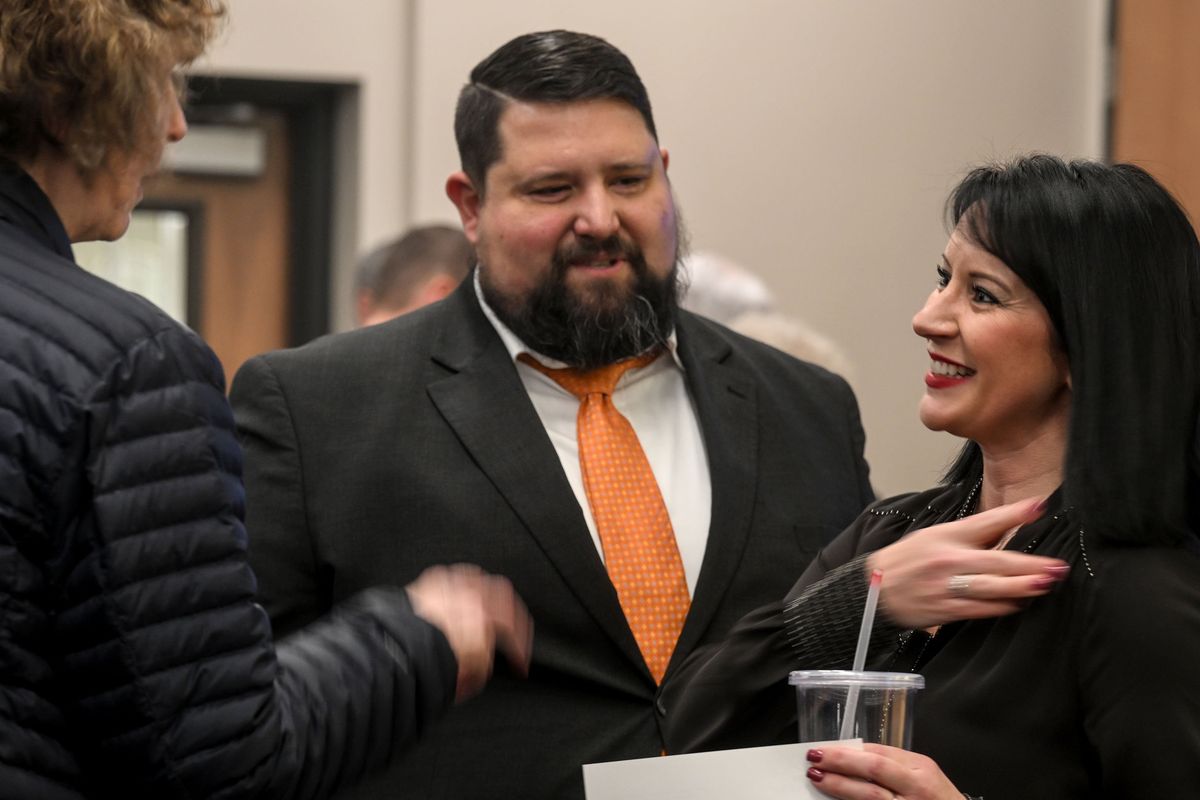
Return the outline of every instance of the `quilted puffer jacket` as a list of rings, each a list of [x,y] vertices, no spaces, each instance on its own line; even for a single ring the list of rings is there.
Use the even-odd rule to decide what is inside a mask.
[[[453,701],[456,671],[455,659],[442,633],[412,614],[402,590],[372,590],[342,606],[335,614],[273,647],[269,620],[255,601],[255,577],[246,562],[241,457],[219,363],[200,339],[142,300],[76,267],[65,231],[47,198],[26,174],[0,168],[0,798],[189,797],[322,797],[380,765],[410,742]]]

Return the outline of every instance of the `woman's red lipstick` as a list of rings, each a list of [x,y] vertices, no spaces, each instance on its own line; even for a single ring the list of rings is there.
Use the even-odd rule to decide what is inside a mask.
[[[934,371],[937,368],[932,368],[925,374],[925,382],[927,387],[935,389],[949,388],[960,385],[974,375],[974,371],[964,365],[938,354],[930,352],[929,355],[932,361],[936,363],[945,364],[958,369],[941,372]],[[962,374],[963,370],[967,374]]]

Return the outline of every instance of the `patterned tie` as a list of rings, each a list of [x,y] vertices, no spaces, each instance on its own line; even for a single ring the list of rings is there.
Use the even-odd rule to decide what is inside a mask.
[[[606,567],[628,623],[651,674],[660,684],[683,626],[690,603],[684,570],[667,509],[647,458],[630,422],[615,408],[611,395],[621,376],[628,370],[645,366],[658,358],[659,350],[587,372],[571,369],[551,369],[522,353],[519,360],[539,370],[581,400],[577,421],[579,455],[585,489],[603,551]]]

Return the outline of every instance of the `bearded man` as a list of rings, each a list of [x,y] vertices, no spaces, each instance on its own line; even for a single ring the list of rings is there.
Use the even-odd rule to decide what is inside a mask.
[[[445,186],[479,260],[473,274],[447,299],[387,323],[251,360],[234,379],[233,398],[246,451],[251,553],[264,603],[280,634],[298,628],[362,587],[383,581],[408,582],[429,564],[467,561],[510,577],[536,621],[533,661],[527,681],[497,675],[485,695],[453,712],[408,759],[357,797],[582,799],[581,764],[658,755],[673,748],[662,732],[663,690],[689,652],[720,637],[747,611],[783,595],[819,549],[871,500],[857,405],[844,380],[679,309],[680,222],[645,88],[629,60],[605,40],[579,33],[552,31],[518,36],[477,65],[459,96],[455,126],[462,167]]]

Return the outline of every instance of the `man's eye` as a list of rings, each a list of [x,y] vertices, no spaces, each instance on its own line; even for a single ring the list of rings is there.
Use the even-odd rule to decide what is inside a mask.
[[[569,191],[569,187],[565,185],[550,185],[546,186],[540,186],[530,190],[528,194],[541,198],[551,198],[562,195]]]
[[[614,182],[614,184],[620,187],[638,187],[645,183],[646,179],[644,176],[624,176],[617,178]]]

